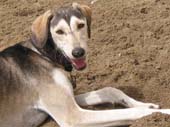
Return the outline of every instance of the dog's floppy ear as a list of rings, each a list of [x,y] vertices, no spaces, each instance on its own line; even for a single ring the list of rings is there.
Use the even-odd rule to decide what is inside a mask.
[[[73,8],[78,8],[86,18],[87,20],[88,32],[88,36],[90,39],[91,35],[91,21],[92,17],[91,19],[92,15],[92,11],[90,7],[86,5],[81,5],[77,3],[74,3],[72,4]]]
[[[38,17],[37,17],[33,23],[31,28],[32,34],[31,39],[32,37],[33,44],[38,48],[43,48],[43,47],[45,44],[48,38],[49,24],[50,20],[52,16],[52,12],[50,10],[46,11],[43,15],[41,15]]]

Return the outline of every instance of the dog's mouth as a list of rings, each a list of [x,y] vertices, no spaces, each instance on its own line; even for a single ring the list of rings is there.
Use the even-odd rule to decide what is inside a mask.
[[[65,57],[71,64],[76,70],[81,70],[85,69],[87,65],[86,62],[86,58],[85,57],[74,59],[69,58],[63,51],[63,54]]]
[[[86,57],[83,57],[75,59],[71,58],[68,56],[67,56],[65,52],[61,50],[57,50],[60,52],[56,54],[55,57],[55,58],[58,62],[59,63],[63,65],[67,71],[71,71],[72,69],[73,66],[76,70],[81,70],[85,69],[87,65],[86,62]]]
[[[84,58],[80,58],[78,59],[72,59],[70,60],[72,64],[76,70],[82,70],[86,68],[87,64],[86,63],[86,59]]]

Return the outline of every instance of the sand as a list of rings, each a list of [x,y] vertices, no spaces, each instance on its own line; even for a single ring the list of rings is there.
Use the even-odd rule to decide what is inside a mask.
[[[74,72],[74,74],[77,78],[77,88],[74,92],[77,94],[102,88],[108,86],[119,88],[132,97],[141,101],[159,104],[164,108],[170,108],[170,33],[170,0],[98,0],[95,4],[91,5],[90,4],[91,0],[73,0],[90,5],[93,10],[92,37],[89,43],[88,68],[82,72]],[[72,0],[19,0],[0,0],[0,40],[1,50],[18,42],[28,39],[30,35],[30,28],[31,24],[36,17],[49,9],[71,4]],[[131,127],[170,127],[170,117],[166,115],[157,114],[146,117],[135,122]],[[57,127],[56,123],[52,120],[48,120],[42,127]]]

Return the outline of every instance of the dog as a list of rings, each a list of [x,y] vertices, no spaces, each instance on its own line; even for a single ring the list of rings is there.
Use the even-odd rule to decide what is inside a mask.
[[[86,68],[86,58],[88,50],[87,42],[90,38],[91,32],[91,19],[92,11],[89,6],[74,3],[72,6],[60,8],[52,11],[50,10],[39,16],[33,23],[31,28],[32,34],[30,40],[22,42],[6,49],[0,53],[0,127],[36,127],[43,123],[46,118],[50,116],[62,127],[101,127],[110,126],[129,125],[135,120],[151,114],[155,112],[170,114],[170,109],[159,109],[158,105],[150,103],[144,103],[133,99],[126,95],[120,90],[110,87],[105,88],[79,95],[74,95],[71,80],[69,73],[74,69],[80,71]],[[103,103],[120,104],[128,108],[125,109],[101,110],[96,111],[81,108],[84,106],[101,104]]]

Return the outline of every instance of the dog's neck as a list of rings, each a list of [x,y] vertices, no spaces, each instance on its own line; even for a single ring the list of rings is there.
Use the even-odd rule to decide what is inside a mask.
[[[70,62],[63,54],[60,50],[61,49],[56,48],[52,39],[52,38],[49,37],[45,46],[42,48],[41,49],[36,47],[35,46],[32,41],[30,38],[30,40],[25,42],[26,43],[22,43],[22,45],[26,47],[31,49],[37,53],[41,55],[46,59],[50,60],[52,62],[63,66],[66,71],[71,72],[73,68],[71,63]]]

